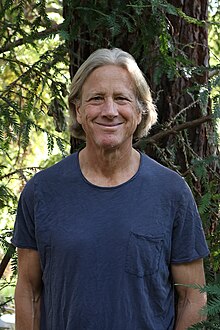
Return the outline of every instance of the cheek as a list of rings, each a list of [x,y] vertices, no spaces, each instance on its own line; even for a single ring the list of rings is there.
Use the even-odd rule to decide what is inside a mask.
[[[77,112],[76,110],[76,118],[79,124],[81,124],[83,126],[85,123],[86,125],[86,122],[90,121],[91,114],[90,116],[88,113],[84,110],[86,109],[79,108]]]

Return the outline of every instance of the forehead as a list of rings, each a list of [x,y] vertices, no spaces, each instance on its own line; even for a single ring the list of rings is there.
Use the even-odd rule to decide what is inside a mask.
[[[96,91],[97,89],[105,91],[106,90],[112,91],[113,90],[123,91],[128,90],[126,91],[134,92],[134,86],[133,81],[130,74],[127,69],[121,67],[116,65],[104,65],[92,71],[92,72],[87,78],[84,83],[82,88],[82,92],[87,92],[88,90],[92,91],[92,90]]]

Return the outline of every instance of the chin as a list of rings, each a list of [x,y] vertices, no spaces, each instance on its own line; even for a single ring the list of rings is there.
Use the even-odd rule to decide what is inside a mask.
[[[96,146],[100,147],[104,149],[111,149],[119,147],[121,144],[120,142],[113,139],[106,139],[102,140],[96,141]]]

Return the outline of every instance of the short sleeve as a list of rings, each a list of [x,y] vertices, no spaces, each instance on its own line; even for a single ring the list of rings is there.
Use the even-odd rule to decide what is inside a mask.
[[[201,219],[194,199],[191,191],[187,184],[184,181],[184,188],[182,191],[182,197],[178,205],[176,216],[174,223],[172,239],[172,246],[171,263],[176,263],[189,262],[201,258],[208,256],[209,252],[205,237]]]
[[[37,249],[35,234],[34,210],[34,178],[32,178],[26,185],[24,189],[21,194],[18,204],[17,213],[14,228],[12,240],[13,245],[20,248],[24,248]]]

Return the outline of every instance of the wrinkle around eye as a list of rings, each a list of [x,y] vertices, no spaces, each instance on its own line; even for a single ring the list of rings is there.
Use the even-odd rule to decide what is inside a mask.
[[[122,104],[127,104],[132,102],[133,101],[126,97],[116,97],[115,100],[115,102],[124,105]]]
[[[95,104],[103,102],[104,98],[101,96],[94,96],[86,100],[87,103],[95,103]]]

